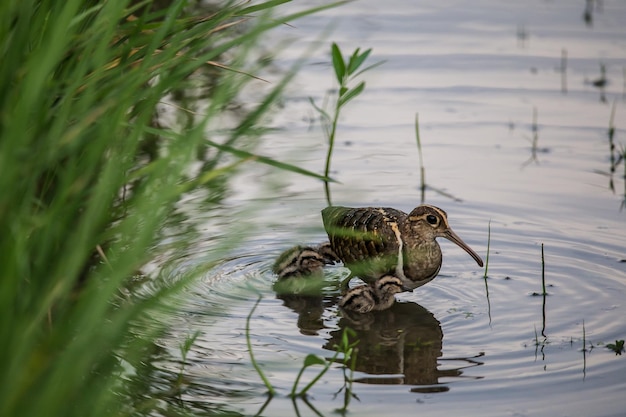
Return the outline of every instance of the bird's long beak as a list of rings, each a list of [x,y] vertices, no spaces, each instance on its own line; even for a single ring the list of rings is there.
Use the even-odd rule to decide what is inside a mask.
[[[449,228],[444,232],[444,237],[448,239],[456,244],[467,252],[477,263],[481,267],[483,266],[483,262],[480,256],[475,252],[455,233]]]

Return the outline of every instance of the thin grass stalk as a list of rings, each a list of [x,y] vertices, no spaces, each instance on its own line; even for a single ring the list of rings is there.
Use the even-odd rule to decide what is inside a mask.
[[[188,353],[190,352],[191,348],[195,342],[195,341],[200,334],[200,331],[195,331],[192,335],[188,335],[185,339],[183,343],[180,344],[181,361],[181,365],[176,382],[178,390],[182,384],[184,376],[184,372],[187,360]]]
[[[621,151],[619,158],[623,163],[623,172],[622,176],[624,188],[624,191],[621,204],[620,205],[620,210],[623,210],[626,206],[626,147],[622,146]]]
[[[537,329],[535,324],[534,328],[535,340],[535,345],[536,347],[541,345],[541,343],[539,342]]]
[[[582,342],[583,346],[582,351],[585,352],[587,351],[586,332],[584,318],[582,321]]]
[[[340,106],[339,104],[339,100],[337,100],[333,117],[331,123],[329,131],[328,140],[328,147],[325,161],[324,172],[324,177],[326,178],[324,181],[324,188],[327,205],[330,206],[332,205],[329,183],[328,179],[330,174],[330,169],[332,156],[334,150],[335,138],[338,122]]]
[[[350,361],[349,366],[346,362],[346,356],[344,356],[344,367],[343,371],[344,379],[344,403],[341,408],[336,410],[340,414],[344,415],[347,413],[350,402],[354,395],[352,389],[353,384],[354,380],[354,371],[356,368],[356,363],[358,351],[355,347],[351,347],[346,354],[348,354],[347,359]],[[349,371],[349,375],[346,375],[346,367]]]
[[[622,75],[623,77],[623,86],[622,99],[625,100],[626,100],[626,67],[623,67]]]
[[[358,351],[359,350],[355,349],[351,355],[351,362],[349,368],[348,385],[346,389],[346,399],[344,405],[343,410],[347,411],[349,405],[353,396],[354,396],[352,389],[353,384],[354,380],[354,372],[356,368],[356,363]]]
[[[491,226],[491,220],[489,220],[488,225],[488,232],[487,251],[485,261],[485,268],[483,277],[485,285],[486,296],[488,304],[488,313],[490,325],[492,320],[491,316],[490,299],[489,295],[488,280],[488,271],[490,252],[490,248]]]
[[[610,114],[608,131],[607,132],[609,144],[610,158],[610,171],[612,175],[616,169],[616,148],[614,140],[615,132],[615,126],[614,122],[616,110],[616,101],[614,100],[612,105]]]
[[[296,392],[297,388],[298,385],[302,375],[306,369],[307,368],[306,366],[302,366],[299,371],[296,377],[292,386],[292,389],[290,393],[290,397],[294,398],[298,396]]]
[[[303,398],[311,388],[321,379],[323,375],[327,372],[331,365],[338,356],[338,352],[336,352],[331,359],[326,361],[326,363],[321,371],[300,391],[297,395]]]
[[[541,247],[541,252],[542,274],[542,336],[547,338],[546,333],[546,299],[547,295],[545,280],[545,264],[544,249],[544,245],[542,242]]]
[[[583,356],[583,381],[586,377],[586,357],[588,350],[586,347],[586,334],[585,330],[584,319],[583,320],[583,346],[582,350]]]
[[[532,124],[531,128],[532,132],[532,145],[533,153],[535,156],[538,148],[538,111],[536,106],[533,106],[532,120]]]
[[[561,78],[561,90],[563,94],[567,94],[567,50],[566,48],[562,48],[561,55],[561,64],[560,68]]]
[[[541,265],[542,269],[541,269],[542,289],[542,295],[546,295],[545,278],[545,264],[544,249],[544,245],[542,242],[541,247]]]
[[[490,247],[491,227],[491,220],[489,220],[488,225],[488,233],[487,250],[485,260],[485,268],[483,277],[486,279],[488,276],[489,259],[490,253]]]
[[[274,388],[264,373],[261,369],[254,356],[251,342],[250,333],[250,321],[253,314],[256,309],[262,298],[260,294],[255,303],[249,313],[246,319],[245,336],[246,334],[246,342],[251,362],[254,368],[263,382],[266,387],[267,387],[269,396],[273,397],[276,393]]]
[[[354,349],[358,341],[352,344],[350,343],[349,338],[350,335],[354,335],[354,331],[349,328],[345,328],[342,334],[341,343],[334,346],[335,354],[329,359],[325,359],[317,357],[314,355],[308,355],[305,361],[305,366],[300,370],[300,375],[305,367],[315,364],[323,365],[323,369],[319,372],[317,376],[311,380],[309,384],[297,394],[297,396],[304,397],[310,388],[312,388],[327,371],[330,367],[337,359],[339,354],[342,353],[343,355],[344,371],[348,361],[352,359],[354,365],[356,362],[356,355],[353,356]],[[299,375],[292,391],[292,395],[294,394],[299,379]]]
[[[415,118],[415,134],[417,145],[419,161],[420,173],[420,187],[421,203],[423,204],[425,201],[425,192],[426,188],[425,175],[425,170],[423,160],[423,156],[420,136],[419,131],[419,124],[418,113],[416,113]]]

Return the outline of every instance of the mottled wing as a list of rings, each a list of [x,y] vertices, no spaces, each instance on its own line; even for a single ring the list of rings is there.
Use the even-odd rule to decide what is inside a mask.
[[[398,263],[399,237],[399,230],[398,225],[406,219],[407,214],[401,211],[390,208],[352,208],[332,206],[321,210],[325,229],[328,235],[332,249],[350,270],[356,275],[367,281],[371,281],[389,273],[393,274]]]

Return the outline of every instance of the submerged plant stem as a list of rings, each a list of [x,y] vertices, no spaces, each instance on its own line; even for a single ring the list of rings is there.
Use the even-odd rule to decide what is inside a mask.
[[[265,385],[268,389],[269,396],[272,397],[275,395],[275,391],[272,385],[262,371],[255,359],[252,348],[250,336],[250,320],[253,314],[256,309],[262,298],[260,294],[259,296],[247,317],[245,330],[246,340],[248,351],[250,356],[251,362],[254,368],[257,372]]]

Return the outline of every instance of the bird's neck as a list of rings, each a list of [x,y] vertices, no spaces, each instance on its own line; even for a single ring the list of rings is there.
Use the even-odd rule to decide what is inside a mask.
[[[403,258],[404,274],[410,280],[418,283],[418,286],[430,281],[436,276],[441,266],[442,260],[442,254],[439,244],[433,239],[425,241],[418,239],[409,238],[405,241]]]

